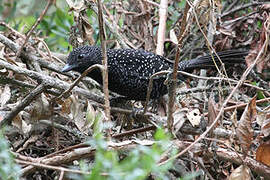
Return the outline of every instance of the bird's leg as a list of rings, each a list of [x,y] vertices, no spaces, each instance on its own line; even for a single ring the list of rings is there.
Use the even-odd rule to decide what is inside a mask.
[[[128,100],[126,97],[122,96],[118,96],[116,97],[112,97],[110,98],[110,102],[111,106],[118,106],[120,103],[121,105],[126,103]]]

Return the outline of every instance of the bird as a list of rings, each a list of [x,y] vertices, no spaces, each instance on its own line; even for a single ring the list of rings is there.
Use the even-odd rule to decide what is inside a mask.
[[[145,101],[150,77],[154,74],[160,71],[169,70],[173,68],[173,62],[160,55],[140,49],[107,49],[108,77],[108,88],[109,90],[122,96],[127,100]],[[95,64],[102,64],[102,52],[101,47],[86,45],[74,49],[68,56],[66,65],[63,67],[62,72],[75,71],[81,73],[83,73],[86,69]],[[213,60],[214,59],[218,65],[220,64],[216,55],[207,55],[188,60],[180,61],[178,68],[179,71],[184,71],[189,72],[195,69],[204,69],[212,67],[215,67]],[[226,51],[222,51],[217,53],[220,58],[225,65],[240,63],[245,63],[245,56],[249,53],[245,50],[228,50]],[[168,93],[168,89],[164,82],[167,77],[163,75],[159,77],[154,78],[152,91],[151,92],[150,99],[158,99]],[[102,85],[102,74],[100,69],[95,69],[88,73],[87,75]]]

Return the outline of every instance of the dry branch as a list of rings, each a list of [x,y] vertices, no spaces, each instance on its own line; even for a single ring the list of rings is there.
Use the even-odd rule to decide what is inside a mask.
[[[64,90],[69,88],[70,86],[70,84],[64,81],[54,78],[50,76],[46,75],[33,71],[18,67],[19,66],[12,65],[2,60],[0,60],[0,67],[2,68],[6,68],[15,72],[19,74],[22,74],[27,76],[38,81],[39,82],[43,82],[47,84],[50,84],[52,88],[53,87],[60,90]],[[91,100],[98,102],[103,102],[103,98],[94,94],[91,93],[87,90],[81,88],[75,87],[73,90],[73,92],[75,92],[88,98]]]
[[[13,110],[6,115],[2,121],[0,121],[0,128],[4,126],[2,125],[9,124],[10,124],[12,120],[16,117],[19,112],[21,111],[27,106],[40,94],[48,87],[49,87],[50,84],[41,83],[40,85],[39,85],[24,98]]]

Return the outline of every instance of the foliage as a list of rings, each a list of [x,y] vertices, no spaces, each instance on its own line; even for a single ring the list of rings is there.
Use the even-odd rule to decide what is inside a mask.
[[[165,173],[169,171],[167,170],[172,167],[172,162],[167,163],[167,164],[162,166],[158,166],[158,163],[162,156],[171,144],[170,143],[169,138],[161,128],[155,134],[156,143],[151,147],[140,145],[136,148],[132,150],[128,154],[125,158],[121,159],[119,158],[120,156],[118,152],[114,150],[109,150],[108,145],[101,134],[102,133],[97,133],[94,139],[90,141],[90,144],[96,148],[95,161],[94,165],[91,169],[86,163],[81,163],[81,169],[85,171],[91,171],[91,175],[85,175],[84,178],[85,180],[100,179],[115,179],[122,180],[126,179],[133,180],[146,179],[150,174],[153,175],[159,179],[168,179]]]
[[[247,0],[235,1],[232,7],[231,1],[216,1],[213,7],[206,1],[196,7],[199,24],[190,13],[189,29],[185,35],[181,49],[180,59],[189,59],[194,57],[208,49],[198,25],[208,34],[207,26],[209,22],[216,23],[211,17],[211,12],[217,13],[221,8],[224,13],[222,17],[218,15],[218,19],[213,44],[216,50],[232,49],[241,47],[246,49],[247,45],[256,55],[261,50],[265,41],[269,35],[265,25],[268,21],[266,16],[269,6],[260,7],[254,4],[243,9],[243,5],[252,1]],[[175,151],[167,152],[172,142],[163,130],[159,129],[154,136],[155,144],[151,146],[137,144],[135,149],[127,147],[129,151],[113,150],[102,135],[104,125],[100,123],[101,114],[97,116],[86,116],[86,120],[93,121],[95,134],[89,143],[96,148],[95,160],[93,164],[86,162],[81,162],[81,169],[92,174],[78,177],[78,179],[145,179],[149,177],[155,179],[168,179],[168,169],[174,170],[171,162],[163,166],[158,166],[159,161],[166,155],[171,156]],[[115,25],[119,33],[124,35],[124,40],[135,47],[154,52],[159,24],[159,6],[153,4],[161,1],[150,1],[144,6],[136,1],[125,0],[119,1],[104,0],[103,4],[107,9],[104,14],[111,15],[105,18]],[[57,0],[50,8],[42,20],[35,29],[28,42],[35,48],[39,48],[36,43],[36,37],[45,41],[52,52],[61,52],[66,54],[70,47],[69,40],[71,30],[75,24],[74,19],[75,12],[69,9],[65,0]],[[34,1],[24,0],[0,0],[0,21],[5,23],[25,36],[38,19],[47,4],[47,0]],[[175,59],[175,45],[173,40],[178,36],[186,2],[187,1],[169,1],[168,12],[166,27],[165,56],[169,59]],[[19,179],[12,173],[18,172],[19,168],[14,162],[12,155],[9,151],[8,143],[0,131],[0,179]],[[209,161],[204,158],[209,174],[218,174],[225,178],[236,165],[228,162],[225,167],[222,161],[218,164],[214,161]],[[99,44],[99,32],[97,16],[93,10],[86,10],[86,18],[89,22],[89,37],[93,38],[93,42]],[[248,144],[247,149],[259,143],[263,153],[269,147],[257,141],[250,141],[251,137],[255,136],[252,131],[244,131],[242,141],[232,141],[231,147]],[[197,172],[181,179],[193,179],[205,171],[196,164],[188,159],[183,159],[186,164],[187,172],[195,167]],[[235,101],[246,101],[247,97],[257,93],[257,99],[265,99],[264,91],[250,91],[242,93],[241,88]],[[106,25],[106,39],[110,48],[119,48],[119,44],[115,43],[117,38]],[[247,127],[254,128],[254,121],[249,119],[248,113],[241,115],[245,121],[240,122],[237,128],[241,130]],[[15,89],[11,84],[11,99],[9,103],[15,103],[16,98],[26,93],[21,90]],[[7,29],[5,35],[17,43],[22,43],[23,38],[16,39],[16,34]],[[261,126],[261,134],[269,134],[269,122],[267,118]],[[263,72],[269,65],[266,58],[257,68],[258,72]],[[193,104],[197,104],[196,98],[188,103],[178,101],[183,107],[192,108]],[[2,50],[0,56],[13,58],[8,48]],[[252,148],[241,153],[246,153],[254,157],[255,152]],[[61,141],[61,147],[66,147],[74,142]],[[235,124],[224,129],[235,132]],[[218,105],[226,98],[220,95],[220,99],[216,98]],[[28,83],[36,85],[31,78],[25,78]],[[10,74],[14,79],[21,78],[15,73]],[[250,55],[246,60],[250,63],[254,61]],[[207,99],[202,104],[197,107],[206,107]],[[39,157],[44,154],[39,152],[32,157]],[[188,84],[194,87],[197,83],[193,81]],[[0,32],[4,32],[4,26],[0,26]],[[214,167],[224,168],[224,171],[220,171]],[[62,133],[67,139],[71,136]],[[81,27],[79,22],[76,31]],[[78,103],[84,102],[83,97]],[[254,82],[254,85],[259,86],[259,83]],[[187,135],[183,133],[178,138]],[[256,13],[251,16],[247,13]],[[204,154],[196,153],[200,155],[204,157]],[[222,122],[219,127],[222,128]],[[48,99],[52,97],[48,95]]]
[[[14,159],[12,155],[9,151],[9,148],[7,140],[4,138],[3,133],[4,132],[0,131],[0,175],[1,179],[5,180],[6,179],[19,179],[19,175],[18,173],[20,169],[20,167],[14,163]]]
[[[44,17],[35,30],[35,34],[44,39],[47,44],[51,50],[58,51],[66,52],[68,48],[69,44],[68,42],[69,34],[70,29],[73,23],[73,18],[72,14],[69,14],[67,5],[64,0],[60,0],[56,6],[50,6],[48,13]],[[0,2],[4,7],[7,7],[11,10],[7,14],[5,19],[2,19],[12,27],[18,31],[23,33],[27,33],[38,18],[40,14],[45,7],[47,1],[33,1],[24,0],[16,2],[11,4]],[[5,10],[0,8],[1,13]]]

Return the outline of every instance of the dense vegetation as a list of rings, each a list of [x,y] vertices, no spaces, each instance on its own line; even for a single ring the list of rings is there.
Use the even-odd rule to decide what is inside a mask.
[[[248,50],[245,67],[229,67],[197,72],[185,76],[189,81],[183,86],[181,81],[176,91],[176,98],[172,106],[166,106],[172,97],[170,93],[162,102],[150,102],[146,114],[141,111],[146,103],[131,101],[111,102],[110,108],[104,104],[102,87],[88,77],[84,77],[70,92],[64,93],[80,74],[74,72],[65,74],[60,71],[65,63],[67,55],[74,48],[86,44],[102,46],[97,1],[47,0],[0,0],[0,145],[0,179],[132,179],[257,179],[270,177],[269,142],[269,62],[270,4],[266,2],[245,0],[237,1],[230,0],[226,1],[218,0],[187,1],[115,0],[105,0],[101,2],[104,22],[106,44],[107,48],[127,48],[144,49],[164,56],[173,61],[178,57],[181,61],[193,58],[210,52],[234,49]],[[172,83],[168,75],[168,84]],[[110,98],[117,96],[110,93]]]

